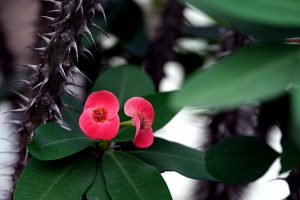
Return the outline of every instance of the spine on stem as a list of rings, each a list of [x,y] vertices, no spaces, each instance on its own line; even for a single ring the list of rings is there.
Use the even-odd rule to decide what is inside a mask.
[[[55,9],[48,12],[52,16],[41,16],[49,22],[49,26],[53,28],[51,32],[44,34],[36,34],[45,42],[44,46],[37,48],[33,47],[29,47],[40,54],[41,58],[39,64],[33,64],[21,65],[27,68],[30,68],[33,72],[32,76],[27,80],[19,80],[26,84],[30,89],[30,98],[13,90],[23,101],[20,108],[8,111],[14,113],[18,113],[18,115],[23,115],[22,120],[11,120],[19,127],[16,131],[21,137],[20,158],[15,175],[15,180],[26,163],[27,152],[25,146],[33,135],[35,129],[40,125],[49,121],[55,121],[63,127],[68,128],[67,124],[65,124],[60,111],[62,104],[60,97],[64,93],[76,97],[78,96],[67,88],[68,85],[75,85],[73,78],[74,73],[84,75],[76,65],[79,54],[92,54],[81,43],[82,36],[86,37],[90,42],[95,43],[89,27],[94,27],[103,32],[104,31],[93,22],[93,17],[97,11],[102,13],[105,19],[104,10],[99,0],[67,0],[63,1],[47,0],[43,1],[54,4]]]

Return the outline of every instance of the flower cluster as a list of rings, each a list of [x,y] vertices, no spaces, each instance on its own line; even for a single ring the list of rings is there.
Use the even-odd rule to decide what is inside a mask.
[[[82,113],[79,119],[79,125],[82,131],[90,138],[98,140],[110,140],[114,138],[117,134],[120,126],[120,120],[118,114],[119,108],[119,104],[118,100],[114,94],[106,90],[102,90],[97,92],[93,92],[87,99]],[[154,120],[154,111],[153,107],[150,102],[143,98],[139,97],[133,97],[126,102],[124,107],[124,111],[126,115],[132,118],[130,125],[131,124],[136,127],[136,131],[135,136],[133,142],[137,147],[142,148],[146,148],[150,146],[153,142],[153,135],[152,124]]]

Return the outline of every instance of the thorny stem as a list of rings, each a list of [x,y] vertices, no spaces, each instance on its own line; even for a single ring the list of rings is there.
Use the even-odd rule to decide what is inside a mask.
[[[40,64],[34,65],[23,65],[31,69],[35,72],[28,81],[32,84],[29,86],[32,94],[29,98],[19,95],[25,102],[25,106],[11,112],[24,114],[24,120],[18,131],[25,139],[20,151],[24,156],[20,158],[19,164],[15,176],[17,178],[21,170],[26,165],[26,144],[33,135],[33,131],[41,124],[50,121],[55,121],[63,127],[68,128],[62,118],[59,107],[63,105],[60,99],[61,94],[66,94],[79,98],[69,90],[66,85],[70,78],[73,80],[72,73],[82,74],[75,64],[78,60],[78,54],[89,51],[81,45],[81,38],[83,35],[94,41],[87,26],[95,26],[92,19],[96,11],[104,12],[99,0],[71,0],[67,1],[45,0],[45,2],[49,2],[54,4],[57,13],[55,17],[45,17],[53,29],[51,33],[44,34],[38,36],[46,42],[45,47],[37,48],[31,48],[41,54],[41,59]]]
[[[4,79],[2,84],[7,84],[15,78],[12,74],[14,74],[15,70],[13,63],[14,58],[11,52],[9,51],[8,46],[6,43],[6,37],[5,32],[4,32],[2,23],[0,23],[0,42],[1,40],[0,49],[0,66],[1,78],[3,78]],[[20,137],[12,136],[14,134],[11,134],[11,138],[0,138],[0,140],[6,141],[12,147],[16,146],[20,141],[22,142],[24,137]],[[0,188],[0,192],[2,196],[0,196],[0,198],[8,198],[11,194],[11,190],[13,186],[10,182],[6,187],[7,188]],[[13,162],[0,164],[0,169],[5,169],[5,171],[9,171],[14,168],[18,161],[17,159],[14,159]],[[15,178],[8,172],[2,173],[1,176],[7,176],[11,176],[10,179],[14,182],[15,182]],[[7,95],[8,91],[6,92],[2,92],[1,99]],[[19,152],[8,152],[13,154],[10,155],[18,156]],[[14,107],[17,103],[15,98],[11,99],[14,105]],[[7,88],[10,86],[6,85],[2,85],[2,88]],[[6,148],[5,149],[6,151],[10,151]],[[3,149],[2,151],[0,153],[3,153]],[[2,177],[0,179],[1,180]]]
[[[257,116],[258,108],[254,107],[245,107],[233,111],[221,113],[217,113],[211,116],[210,115],[211,121],[208,127],[209,137],[207,142],[206,147],[208,147],[216,143],[225,137],[236,135],[257,135]],[[237,200],[241,199],[245,186],[224,184],[215,182],[201,181],[197,185],[195,200]],[[221,55],[226,55],[236,48],[242,46],[244,46],[252,42],[253,42],[252,38],[242,35],[239,33],[227,30],[223,30],[229,33],[224,35],[228,38],[224,38],[224,43],[221,48],[221,52],[217,52]]]
[[[173,0],[166,0],[165,10],[161,18],[161,22],[157,28],[156,34],[150,44],[148,53],[147,53],[145,61],[145,69],[152,79],[154,83],[157,91],[159,88],[160,82],[165,75],[164,72],[164,65],[173,58],[173,48],[176,42],[176,41],[180,34],[181,25],[183,21],[183,12],[184,6],[178,2]]]

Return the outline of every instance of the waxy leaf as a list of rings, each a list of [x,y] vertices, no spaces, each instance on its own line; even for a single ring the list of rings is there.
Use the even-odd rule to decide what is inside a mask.
[[[291,91],[291,107],[292,105],[291,114],[292,114],[291,123],[292,126],[290,132],[293,141],[294,139],[295,143],[300,152],[300,90],[299,86],[298,86]]]
[[[289,130],[283,134],[281,141],[282,148],[281,161],[280,159],[281,164],[281,168],[280,173],[295,169],[300,163],[300,150],[296,143],[298,142],[293,139],[293,131],[295,131],[295,129],[291,125],[289,128]]]
[[[54,160],[69,156],[78,152],[84,149],[94,142],[92,140],[86,137],[79,127],[78,124],[79,113],[71,110],[64,109],[62,113],[64,121],[71,127],[71,131],[65,129],[56,123],[52,122],[42,125],[35,130],[35,135],[31,142],[27,146],[28,149],[31,155],[41,160]]]
[[[250,182],[255,180],[262,176],[268,169],[277,157],[279,154],[261,140],[257,138],[246,136],[237,136],[224,139],[209,149],[206,154],[205,159],[206,166],[208,171],[211,175],[217,179],[222,182],[234,184],[241,184]]]
[[[298,11],[300,8],[300,1],[265,0],[264,1],[258,0],[221,0],[223,1],[215,0],[179,0],[189,4],[205,12],[230,27],[246,33],[251,34],[261,39],[267,40],[278,39],[283,39],[289,37],[294,37],[298,36],[297,31],[299,32],[300,24],[300,15]]]
[[[102,163],[97,163],[97,173],[96,178],[91,186],[87,192],[87,194],[86,195],[88,200],[111,200],[111,198],[110,198],[106,188],[105,178],[104,177],[102,167]]]
[[[171,200],[172,198],[169,191],[167,186],[157,169],[143,162],[135,157],[125,153],[117,152],[105,152],[103,160],[103,170],[107,186],[108,191],[110,195],[113,200],[122,200],[126,199],[135,200],[155,200],[153,199]]]
[[[120,108],[122,108],[127,100],[132,97],[137,96],[143,96],[148,95],[154,93],[154,86],[149,76],[136,66],[126,65],[122,65],[124,66],[120,66],[113,68],[109,69],[99,76],[94,85],[91,91],[107,90],[115,94],[118,99],[120,104]]]
[[[269,100],[285,92],[290,86],[299,81],[299,66],[300,62],[299,55],[299,48],[291,45],[263,45],[259,46],[254,46],[241,49],[207,69],[201,69],[188,79],[182,90],[176,93],[172,98],[172,102],[175,107],[186,105],[203,108],[228,109],[250,103]]]
[[[79,199],[82,195],[92,183],[96,175],[96,164],[95,159],[91,156],[80,156],[76,160],[44,161],[40,161],[34,158],[30,161],[22,173],[18,181],[14,194],[14,200],[70,200]]]
[[[183,145],[158,138],[156,138],[152,146],[146,149],[140,149],[129,152],[131,154],[138,157],[145,162],[157,168],[160,172],[171,171],[175,171],[187,177],[196,179],[207,180],[216,180],[207,172],[204,157],[205,153],[198,150],[187,147]]]
[[[298,166],[299,166],[300,162],[300,108],[300,89],[297,87],[292,90],[291,91],[291,107],[290,112],[291,116],[289,120],[289,124],[287,130],[282,130],[283,134],[282,135],[281,143],[283,151],[281,157],[281,172],[286,172],[284,171],[292,170]]]
[[[154,108],[155,116],[154,121],[152,127],[154,131],[156,131],[163,127],[183,108],[181,107],[180,107],[176,109],[172,108],[170,104],[170,99],[171,95],[173,95],[177,92],[160,92],[162,93],[157,93],[152,95],[146,96],[145,99],[147,99],[152,104]]]
[[[113,140],[115,142],[125,142],[132,141],[135,135],[135,127],[131,126],[123,126],[125,127],[120,127],[118,134]]]

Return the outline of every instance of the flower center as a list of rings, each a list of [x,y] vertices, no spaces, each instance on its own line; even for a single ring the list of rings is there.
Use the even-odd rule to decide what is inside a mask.
[[[146,128],[147,122],[147,121],[143,115],[139,114],[137,115],[139,116],[141,123],[141,129],[142,129]]]
[[[106,110],[103,108],[98,108],[94,110],[93,111],[93,119],[97,122],[104,122],[107,118],[108,114]]]

